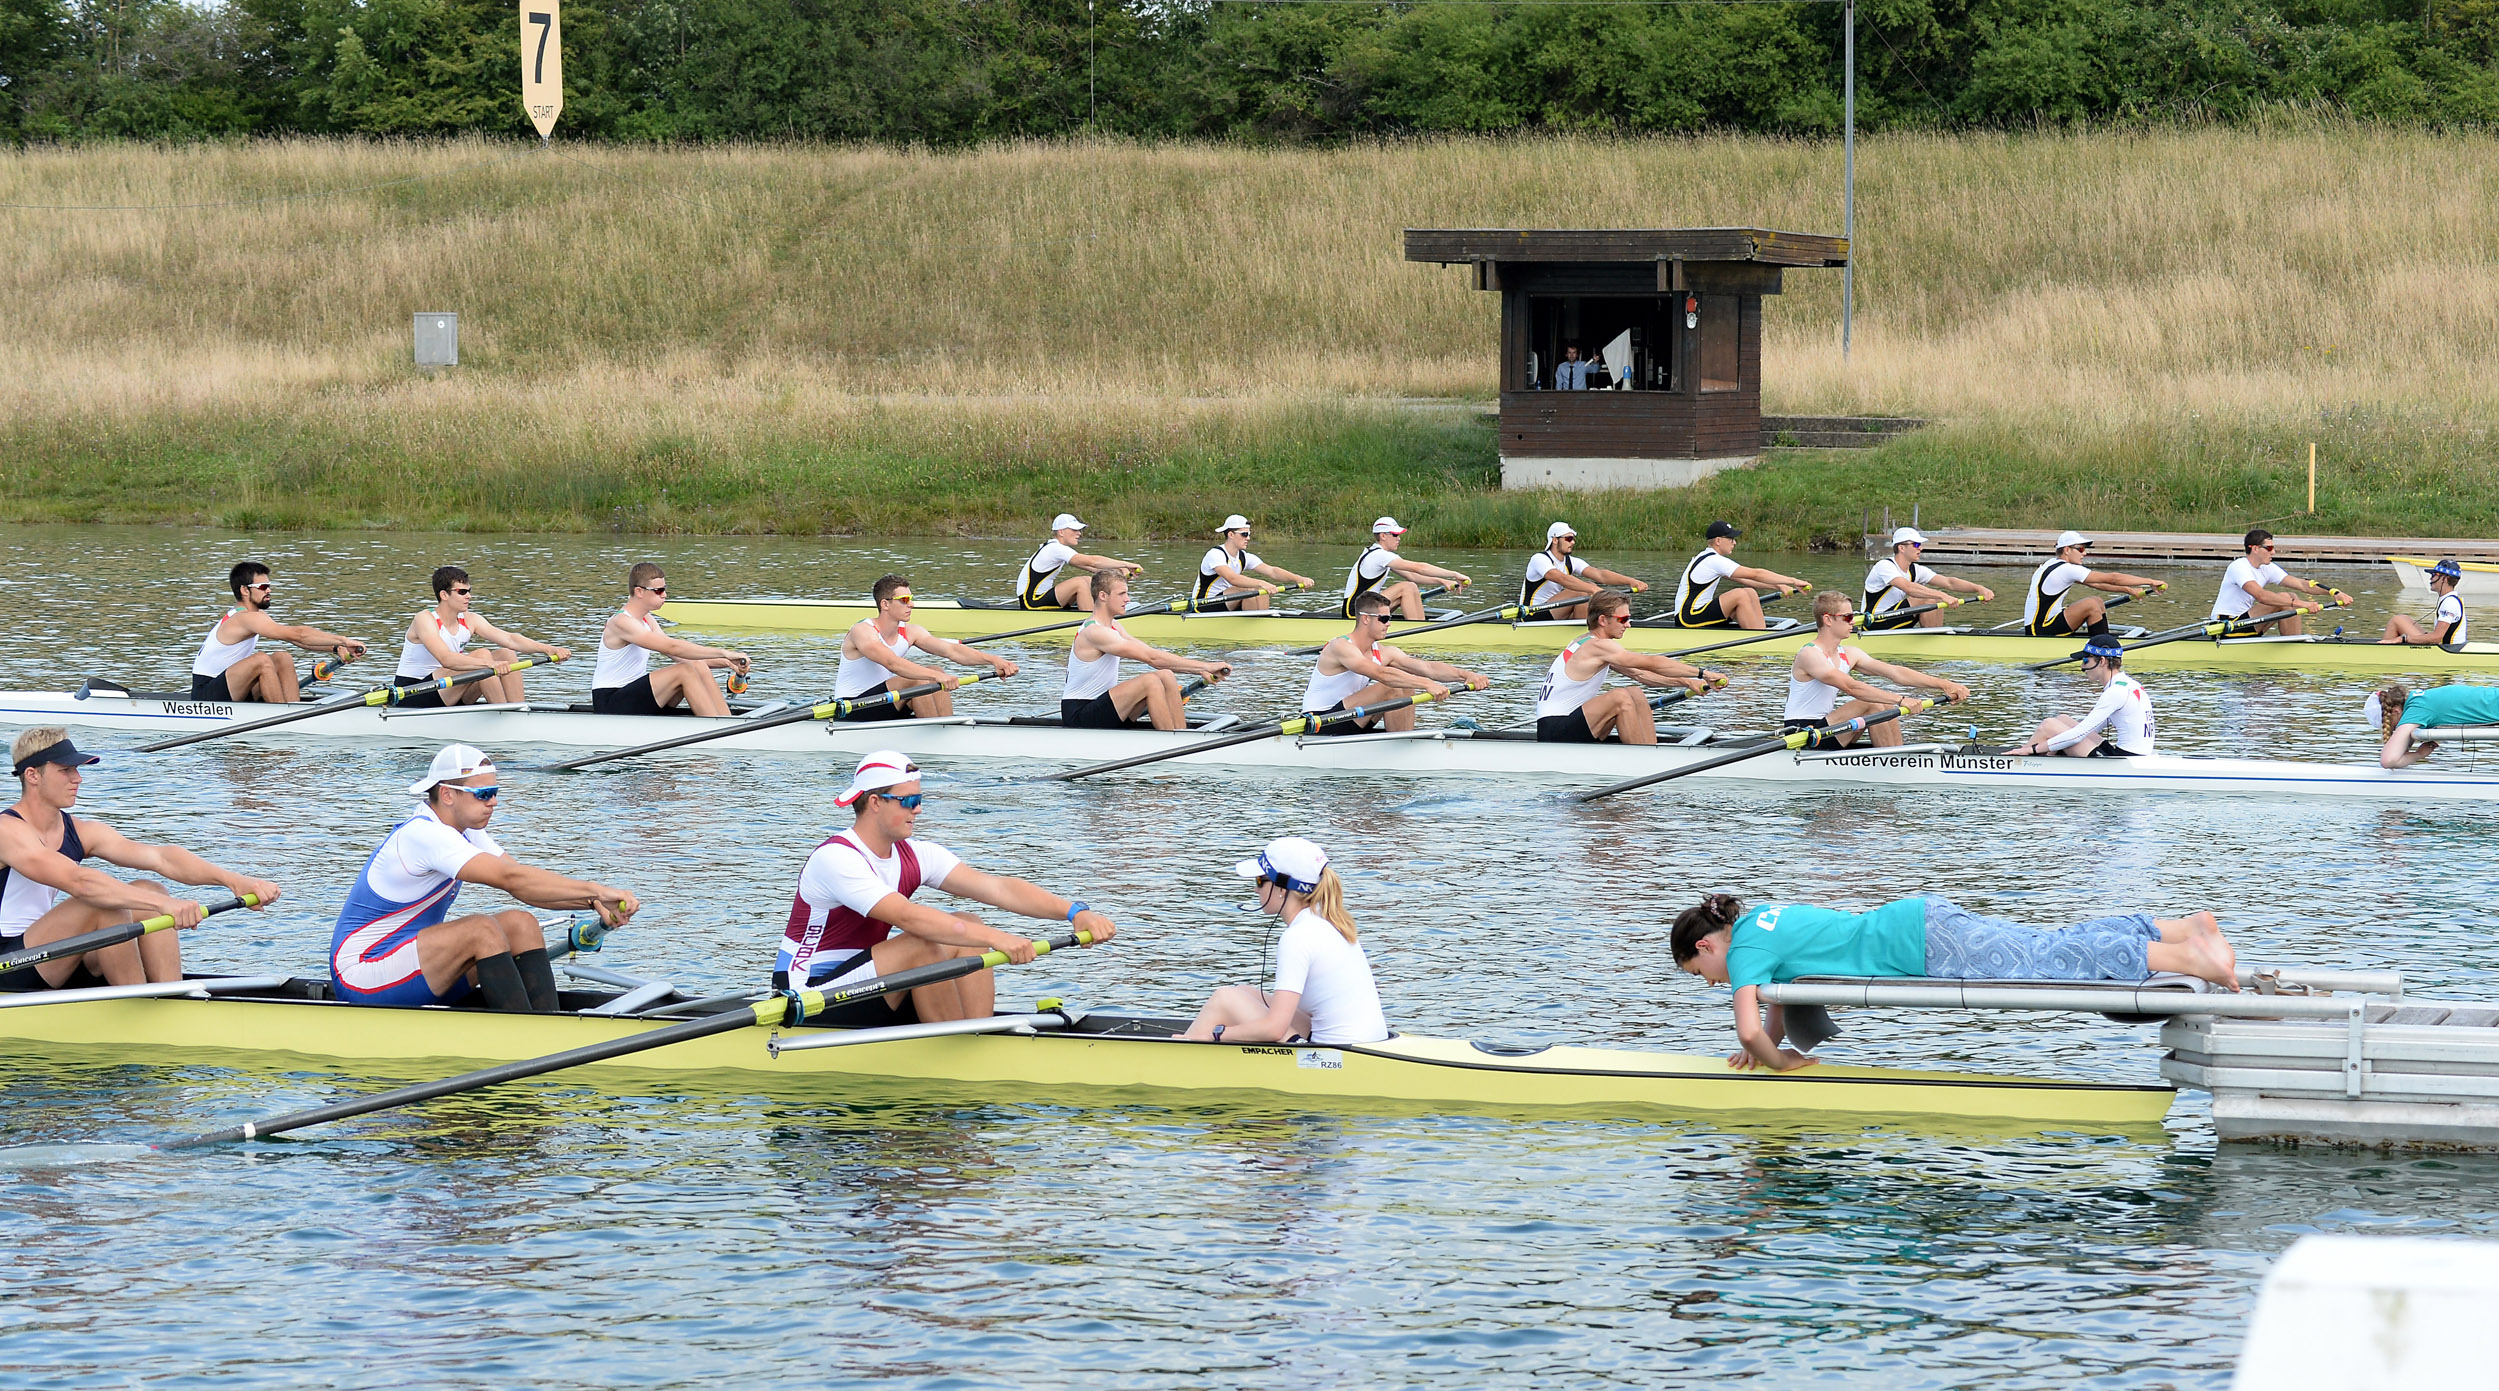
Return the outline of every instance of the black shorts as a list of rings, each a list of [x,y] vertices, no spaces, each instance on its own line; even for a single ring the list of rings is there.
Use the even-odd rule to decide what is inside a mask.
[[[2088,757],[2131,757],[2138,756],[2130,751],[2115,745],[2112,741],[2104,739],[2094,747]]]
[[[861,710],[839,716],[837,722],[870,722],[904,720],[914,718],[906,702],[895,701]],[[865,692],[847,699],[875,699],[875,692]]]
[[[1321,727],[1315,727],[1307,732],[1325,737],[1371,732],[1358,722],[1345,721]],[[1304,716],[1315,720],[1319,717],[1344,713],[1346,706],[1342,700],[1323,711],[1304,711]]]
[[[401,708],[441,708],[445,707],[444,692],[436,689],[419,694],[401,698],[395,703]],[[392,684],[396,687],[405,687],[429,684],[438,678],[431,677],[412,677],[395,674]]]
[[[1062,699],[1060,717],[1063,726],[1069,728],[1118,729],[1126,727],[1126,722],[1120,717],[1112,697],[1108,692],[1088,699]]]
[[[1881,616],[1869,616],[1863,626],[1862,631],[1874,631],[1895,630],[1916,627],[1923,615],[1907,614],[1897,610]],[[1904,605],[1904,609],[1912,606]]]
[[[2076,635],[2080,631],[2073,627],[2067,615],[2061,609],[2043,625],[2027,626],[2024,631],[2027,635],[2046,637],[2063,637]]]
[[[647,674],[624,686],[595,688],[592,692],[592,708],[595,713],[627,715],[660,715],[666,713],[655,699],[651,677]]]
[[[1691,613],[1679,613],[1677,619],[1678,626],[1692,628],[1726,626],[1733,621],[1724,611],[1723,595],[1713,594],[1709,602]]]
[[[1070,606],[1059,603],[1055,597],[1055,583],[1051,589],[1038,596],[1030,594],[1019,594],[1018,606],[1024,610],[1041,611],[1074,612],[1079,611]]]
[[[1600,742],[1588,723],[1585,707],[1564,714],[1538,717],[1536,735],[1537,742],[1574,743],[1593,743]]]
[[[843,1028],[870,1028],[912,1025],[922,1022],[910,991],[897,995],[879,995],[832,1007],[822,1014],[808,1016],[804,1024]],[[827,980],[837,979],[858,968],[869,953],[862,951],[853,955],[825,974]],[[786,973],[776,971],[773,976],[774,990],[788,989]]]
[[[55,987],[44,981],[37,966],[26,966],[0,973],[0,993],[28,993],[60,989],[85,989],[105,986],[109,983],[82,961],[61,985]],[[24,949],[24,939],[20,936],[0,936],[0,955]]]
[[[1821,730],[1829,727],[1826,719],[1817,718],[1813,719],[1789,718],[1782,721],[1782,730],[1788,732],[1803,730]]]
[[[227,676],[223,673],[213,676],[205,676],[194,672],[191,677],[190,698],[196,701],[234,702],[235,698],[230,691]]]

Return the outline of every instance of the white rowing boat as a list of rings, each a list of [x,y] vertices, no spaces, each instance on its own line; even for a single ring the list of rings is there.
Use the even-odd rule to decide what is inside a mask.
[[[1888,749],[1780,752],[1693,774],[1698,779],[1827,787],[2072,789],[2101,793],[2171,792],[2499,801],[2499,776],[2425,765],[2391,771],[2374,766],[2177,755],[2097,759],[2014,756],[1971,746],[1926,743]],[[1346,736],[1276,737],[1172,759],[1166,764],[1300,775],[1475,776],[1610,782],[1690,765],[1763,735],[1669,726],[1659,746],[1538,743],[1525,731],[1438,729]],[[1069,730],[1044,717],[961,717],[852,723],[808,721],[734,732],[694,749],[854,756],[889,747],[939,765],[959,760],[1072,766],[1114,761],[1187,745],[1236,726],[1226,719],[1187,732]],[[617,749],[757,720],[605,715],[561,705],[484,704],[444,709],[345,709],[235,738],[284,741],[340,737],[467,743],[492,749],[529,745]],[[215,702],[142,694],[0,692],[0,723],[73,725],[159,736],[248,721],[296,707]]]
[[[2456,592],[2468,598],[2479,599],[2499,598],[2499,565],[2476,562],[2459,562],[2462,573]],[[2427,557],[2389,556],[2385,558],[2395,570],[2404,589],[2429,594],[2428,572],[2439,562]]]

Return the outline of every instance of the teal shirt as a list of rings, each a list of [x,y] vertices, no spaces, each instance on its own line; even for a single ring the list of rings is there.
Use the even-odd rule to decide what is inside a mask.
[[[1855,914],[1804,904],[1761,904],[1745,910],[1734,924],[1726,960],[1731,984],[1737,988],[1787,982],[1806,975],[1869,976],[1921,976],[1926,970],[1926,898],[1901,899],[1870,912]]]
[[[2406,700],[2398,722],[2426,727],[2499,724],[2499,685],[2455,683],[2436,687],[2411,695]]]

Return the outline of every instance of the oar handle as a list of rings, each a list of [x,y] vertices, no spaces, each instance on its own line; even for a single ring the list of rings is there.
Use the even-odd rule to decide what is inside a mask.
[[[111,947],[152,933],[176,928],[175,916],[169,914],[103,928],[0,956],[0,972],[41,965]],[[240,908],[260,906],[258,895],[246,894],[203,908],[203,918]]]
[[[842,989],[792,989],[756,1006],[758,1022],[794,1026],[836,1007],[943,982],[1010,963],[1007,952],[994,948],[978,957],[956,958],[885,975]],[[1035,939],[1036,956],[1092,944],[1090,932],[1078,931],[1056,939]],[[760,1017],[775,1004],[782,1006],[779,1016],[768,1020]]]
[[[870,696],[831,700],[758,719],[751,718],[725,722],[723,726],[620,750],[607,751],[550,764],[532,766],[531,771],[544,772],[572,771],[600,764],[699,744],[746,733],[815,720],[841,719],[859,711],[876,708],[937,693],[945,688],[940,683],[927,682]],[[1005,679],[1002,673],[966,675],[957,682],[957,689],[984,681]]]

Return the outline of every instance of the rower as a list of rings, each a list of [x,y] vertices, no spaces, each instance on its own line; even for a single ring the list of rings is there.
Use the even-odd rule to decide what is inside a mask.
[[[1706,547],[1686,565],[1676,591],[1674,611],[1676,625],[1693,628],[1731,625],[1753,631],[1767,628],[1758,591],[1767,590],[1782,595],[1811,588],[1807,581],[1768,570],[1738,564],[1731,556],[1741,532],[1728,521],[1712,521],[1705,531]],[[1720,593],[1720,583],[1732,580],[1737,586]]]
[[[2092,634],[2077,654],[2083,672],[2104,687],[2098,700],[2080,720],[2054,716],[2042,721],[2029,742],[2006,751],[2014,755],[2053,754],[2078,757],[2149,756],[2155,751],[2155,719],[2150,695],[2136,680],[2121,671],[2125,647],[2111,634]]]
[[[1561,603],[1570,595],[1594,596],[1602,585],[1625,587],[1636,593],[1644,593],[1650,587],[1643,581],[1589,564],[1576,556],[1576,531],[1565,521],[1549,524],[1545,549],[1529,558],[1518,601],[1522,609],[1545,609],[1543,616],[1564,619],[1581,619],[1590,616],[1585,603]]]
[[[410,621],[392,684],[402,687],[420,685],[459,673],[511,663],[523,653],[537,653],[559,661],[570,659],[570,649],[553,646],[497,628],[471,609],[473,587],[469,574],[458,566],[443,566],[431,575],[436,607],[419,613]],[[400,705],[412,708],[430,708],[482,700],[515,703],[525,700],[522,671],[510,671],[446,692],[435,689],[401,699]],[[498,645],[488,653],[468,654],[462,650],[473,636]]]
[[[1876,561],[1865,579],[1862,605],[1867,616],[1866,631],[1894,630],[1912,626],[1937,627],[1944,623],[1941,611],[1934,609],[1913,616],[1903,611],[1911,608],[1948,602],[1950,594],[1965,594],[1983,602],[1995,598],[1993,590],[1974,581],[1943,575],[1917,560],[1928,540],[1914,528],[1903,526],[1892,534],[1890,556]]]
[[[1800,648],[1793,662],[1783,724],[1785,731],[1818,730],[1891,708],[1913,705],[1916,698],[1875,687],[1861,678],[1866,675],[1938,692],[1955,703],[1969,699],[1969,689],[1963,684],[1871,658],[1859,648],[1842,644],[1854,627],[1854,602],[1841,591],[1824,591],[1816,595],[1811,608],[1816,624],[1814,639]],[[1904,741],[1899,720],[1890,720],[1863,731],[1877,747],[1897,747]],[[1838,735],[1836,742],[1845,747],[1856,742],[1857,731]]]
[[[1416,658],[1387,643],[1389,599],[1375,591],[1356,595],[1350,602],[1354,624],[1350,634],[1333,639],[1320,650],[1301,705],[1304,715],[1332,714],[1353,707],[1420,692],[1441,700],[1450,694],[1447,683],[1458,683],[1478,691],[1489,685],[1488,677],[1448,664]],[[1401,731],[1414,729],[1416,714],[1413,705],[1332,725],[1312,732],[1327,734],[1350,734],[1379,730]]]
[[[1406,529],[1391,515],[1375,519],[1372,544],[1359,555],[1345,582],[1344,616],[1353,617],[1355,600],[1363,594],[1378,593],[1388,600],[1407,621],[1419,621],[1426,616],[1420,591],[1425,582],[1462,590],[1472,583],[1469,577],[1459,572],[1399,555]]]
[[[1128,606],[1128,583],[1125,573],[1105,570],[1086,577],[1093,616],[1078,628],[1072,640],[1061,704],[1061,724],[1068,728],[1123,729],[1142,711],[1158,731],[1187,728],[1184,700],[1175,673],[1185,673],[1218,683],[1231,673],[1229,663],[1186,658],[1144,644],[1128,634],[1117,619]],[[1122,659],[1137,661],[1154,669],[1122,681],[1118,674]]]
[[[1062,512],[1052,522],[1052,538],[1041,546],[1027,564],[1019,587],[1018,602],[1023,609],[1081,609],[1087,606],[1081,586],[1084,575],[1109,571],[1131,574],[1142,571],[1141,564],[1080,552],[1075,548],[1087,526],[1072,514]],[[1068,575],[1070,568],[1080,573]]]
[[[1536,704],[1538,742],[1594,743],[1616,734],[1624,744],[1653,745],[1658,741],[1652,702],[1638,686],[1602,690],[1609,672],[1648,686],[1679,685],[1698,695],[1726,683],[1726,676],[1669,657],[1632,652],[1620,642],[1630,622],[1630,601],[1622,593],[1598,593],[1586,603],[1588,633],[1567,646],[1554,657]]]
[[[2022,632],[2032,636],[2062,636],[2107,630],[2106,601],[2097,595],[2075,597],[2072,590],[2078,585],[2113,593],[2125,593],[2139,600],[2145,593],[2165,587],[2165,582],[2118,572],[2100,572],[2084,564],[2093,541],[2069,529],[2057,537],[2054,558],[2035,569],[2027,590]]]
[[[264,908],[281,895],[277,885],[221,868],[178,846],[134,842],[98,820],[70,815],[82,789],[83,768],[100,760],[77,749],[61,728],[32,728],[17,735],[12,746],[13,769],[22,789],[18,802],[0,812],[0,952],[11,952],[150,917],[172,915],[178,928],[194,928],[206,915],[200,902],[172,897],[155,881],[123,881],[81,863],[90,857],[185,884],[219,884],[238,897],[252,894]],[[182,980],[181,948],[175,932],[162,931],[102,949],[0,973],[0,991],[16,992]]]
[[[2452,683],[2414,692],[2398,682],[2379,689],[2363,705],[2370,727],[2381,731],[2381,766],[2392,769],[2410,766],[2428,758],[2440,745],[2436,742],[2416,742],[2419,729],[2499,725],[2499,686]]]
[[[2277,549],[2275,534],[2259,526],[2248,531],[2242,539],[2246,554],[2228,565],[2210,615],[2213,620],[2259,618],[2294,609],[2294,616],[2280,619],[2278,631],[2289,636],[2302,634],[2302,621],[2298,614],[2320,612],[2323,605],[2299,601],[2287,593],[2266,589],[2269,584],[2345,602],[2347,597],[2330,587],[2288,574],[2275,560]]]
[[[2469,620],[2462,601],[2457,592],[2463,573],[2460,564],[2451,557],[2439,561],[2428,573],[2428,585],[2438,600],[2431,626],[2427,629],[2406,615],[2398,614],[2390,617],[2380,641],[2384,644],[2431,645],[2457,648],[2468,641]]]
[[[713,669],[724,668],[741,678],[750,669],[750,659],[742,652],[683,641],[664,634],[653,616],[667,602],[668,588],[664,572],[655,563],[643,562],[630,568],[627,606],[609,618],[603,629],[592,689],[592,710],[604,714],[658,715],[681,703],[697,716],[724,717],[730,713],[726,697],[714,683]],[[649,663],[652,652],[673,658],[672,664],[654,671]]]
[[[2136,913],[2100,917],[2059,930],[2044,930],[1971,912],[1941,897],[1904,898],[1863,914],[1799,903],[1768,903],[1746,908],[1734,895],[1714,894],[1676,916],[1670,949],[1678,968],[1709,982],[1734,986],[1735,1027],[1742,1049],[1728,1058],[1731,1067],[1790,1071],[1819,1061],[1780,1043],[1789,1033],[1785,1008],[1772,1004],[1765,1027],[1758,988],[1810,976],[2069,981],[2088,980],[2143,981],[2156,972],[2188,975],[2236,991],[2236,955],[2209,910],[2171,919]]]
[[[1257,881],[1258,910],[1284,922],[1271,989],[1225,985],[1212,993],[1181,1037],[1197,1041],[1243,1043],[1299,1042],[1329,1045],[1378,1043],[1390,1037],[1373,975],[1355,923],[1344,903],[1343,886],[1322,846],[1300,836],[1271,840],[1255,859],[1238,863],[1235,873]]]
[[[1197,600],[1220,604],[1234,611],[1265,611],[1272,607],[1272,598],[1285,584],[1308,590],[1315,581],[1269,563],[1247,549],[1252,526],[1242,514],[1227,516],[1219,533],[1219,545],[1209,549],[1201,559],[1194,595]],[[1272,584],[1251,577],[1264,575]]]
[[[190,693],[192,700],[294,703],[301,699],[299,678],[290,657],[277,652],[258,652],[258,642],[264,638],[308,649],[326,649],[344,660],[363,656],[367,644],[313,626],[280,624],[268,615],[273,601],[270,567],[256,561],[243,561],[230,569],[229,586],[238,604],[213,625],[194,660]]]
[[[861,722],[950,716],[953,712],[952,693],[962,677],[909,660],[915,650],[967,665],[984,664],[1002,678],[1018,674],[1018,664],[954,640],[938,637],[911,620],[915,601],[906,577],[889,573],[876,581],[871,590],[877,616],[853,624],[842,640],[836,680],[835,700],[857,700],[881,689],[898,691],[913,685],[935,683],[942,689],[904,702],[890,702],[837,717],[843,720]]]
[[[1097,946],[1115,936],[1116,928],[1102,913],[1018,879],[973,869],[944,847],[913,835],[925,797],[919,769],[900,753],[880,750],[864,757],[835,803],[853,812],[851,829],[828,838],[810,855],[799,879],[771,980],[776,991],[802,987],[828,990],[909,969],[998,950],[1014,963],[1029,963],[1037,954],[1035,942],[985,925],[969,914],[949,912],[913,900],[923,886],[1044,922],[1069,924]],[[995,975],[985,969],[953,980],[842,1005],[806,1021],[845,1027],[868,1027],[989,1017],[995,1011]]]
[[[406,1006],[448,1004],[479,992],[489,1010],[552,1012],[559,1008],[556,982],[541,926],[534,915],[520,908],[448,917],[464,883],[484,884],[536,908],[593,910],[610,928],[628,921],[639,908],[630,891],[561,875],[513,860],[487,831],[499,790],[496,769],[485,753],[458,743],[437,750],[425,775],[407,789],[422,803],[384,837],[352,885],[334,925],[331,956],[333,997],[352,1004]]]

